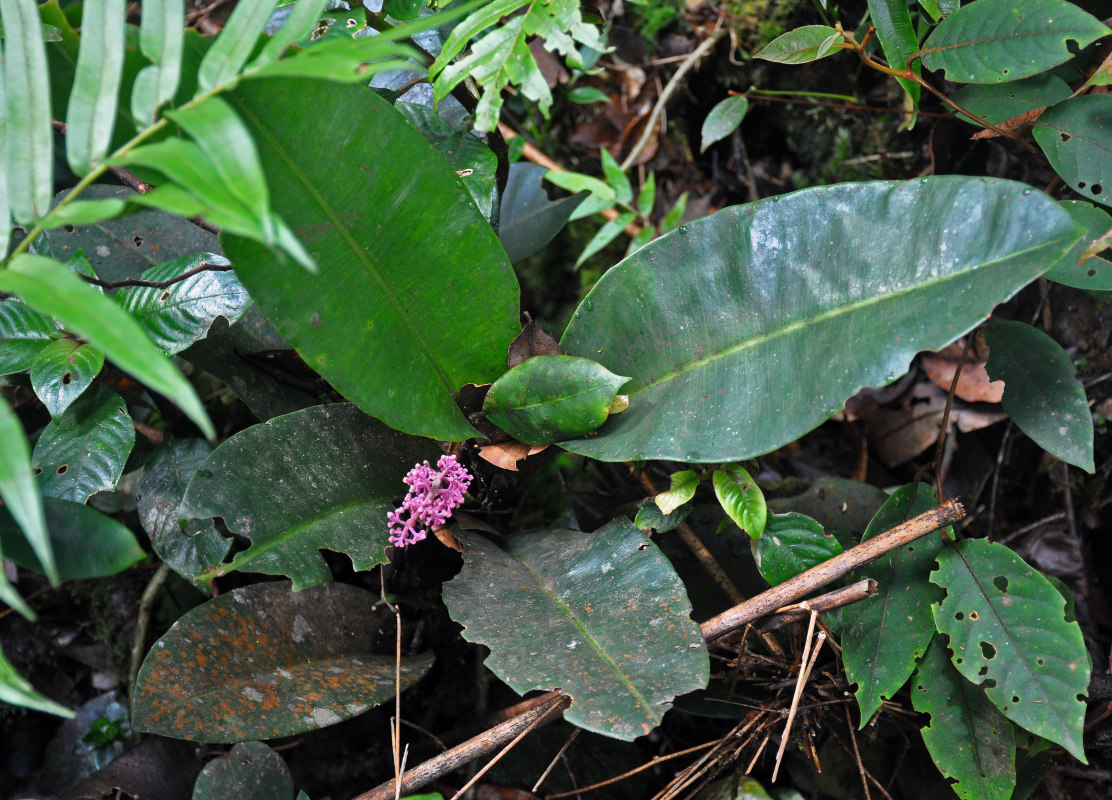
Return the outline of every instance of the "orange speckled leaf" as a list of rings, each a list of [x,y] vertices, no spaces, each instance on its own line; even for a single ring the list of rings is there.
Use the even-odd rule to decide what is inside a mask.
[[[329,583],[293,593],[289,581],[250,585],[224,594],[186,613],[151,649],[139,673],[133,703],[133,729],[170,737],[206,742],[237,742],[289,736],[334,724],[382,703],[395,696],[394,657],[375,655],[370,651],[374,627],[371,611],[376,595],[356,587]],[[431,654],[402,659],[402,690],[417,681],[429,670],[433,660]]]

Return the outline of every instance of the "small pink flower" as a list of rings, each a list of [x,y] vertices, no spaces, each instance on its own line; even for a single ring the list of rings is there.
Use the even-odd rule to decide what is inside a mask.
[[[410,488],[400,508],[388,514],[391,544],[397,547],[404,547],[418,542],[426,538],[429,529],[436,530],[444,525],[454,509],[461,505],[473,477],[459,464],[454,456],[440,456],[435,469],[427,461],[415,466],[403,480]]]

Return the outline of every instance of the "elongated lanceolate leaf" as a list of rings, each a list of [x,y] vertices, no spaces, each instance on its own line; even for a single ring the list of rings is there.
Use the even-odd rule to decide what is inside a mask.
[[[831,27],[818,25],[811,25],[798,28],[779,36],[754,55],[753,57],[780,63],[793,64],[807,63],[835,53],[846,46],[837,30]]]
[[[540,445],[584,435],[600,426],[607,418],[618,390],[627,379],[611,372],[590,359],[556,355],[537,355],[515,366],[491,386],[484,399],[484,412],[489,420],[525,444]]]
[[[6,164],[0,166],[7,171],[7,189],[11,212],[17,223],[28,224],[47,213],[53,193],[53,135],[51,123],[50,87],[45,48],[39,14],[34,0],[0,0],[0,15],[4,23],[4,132]]]
[[[88,388],[103,366],[105,356],[92,346],[67,337],[49,343],[39,354],[31,365],[30,374],[33,389],[53,417],[57,418]]]
[[[499,237],[510,261],[516,263],[537,252],[554,237],[557,232],[566,225],[573,211],[586,199],[586,195],[577,195],[553,201],[548,198],[543,188],[542,180],[547,170],[544,166],[519,162],[510,166],[508,181],[503,194],[500,211]]]
[[[1066,0],[977,0],[963,6],[941,23],[923,45],[922,61],[931,70],[944,71],[947,80],[968,83],[998,83],[1016,80],[1041,73],[1072,58],[1070,46],[1083,47],[1112,32],[1094,17]]]
[[[134,444],[135,430],[123,399],[101,383],[95,391],[83,395],[60,417],[45,427],[34,448],[32,462],[39,477],[39,487],[44,495],[83,503],[93,494],[114,489]]]
[[[347,403],[307,408],[246,429],[219,446],[196,472],[188,486],[180,511],[182,519],[223,518],[230,532],[250,538],[252,546],[236,555],[230,565],[219,567],[217,575],[233,570],[290,576],[296,590],[331,580],[331,573],[320,551],[324,549],[348,554],[356,570],[365,570],[386,561],[385,548],[388,543],[387,513],[394,510],[394,498],[405,494],[402,479],[417,462],[435,458],[439,450],[430,442],[391,431]]]
[[[843,630],[842,635],[843,658],[848,680],[857,685],[855,692],[860,710],[860,727],[864,728],[880,708],[884,699],[893,697],[914,671],[917,659],[922,657],[935,634],[931,603],[941,599],[941,593],[929,580],[936,556],[942,547],[942,535],[935,533],[909,544],[854,572],[853,580],[871,578],[877,581],[878,592],[871,597],[842,609]],[[898,489],[877,513],[862,537],[864,541],[931,509],[937,504],[933,492],[925,485],[908,484]]]
[[[400,688],[395,683],[395,656],[373,654],[374,629],[372,611],[377,595],[350,585],[332,584],[297,592],[285,581],[256,584],[230,591],[188,612],[151,648],[138,675],[132,709],[133,729],[194,741],[236,742],[289,736],[341,722],[382,703],[420,679],[432,664],[431,654],[402,658]]]
[[[1112,119],[1112,94],[1092,94],[1066,100],[1049,109],[1039,117],[1032,132],[1035,139],[1054,168],[1070,186],[1088,198],[1106,205],[1112,205],[1112,138],[1109,134],[1109,124]]]
[[[59,262],[44,257],[22,254],[11,261],[7,269],[0,272],[0,290],[17,294],[34,310],[57,318],[66,329],[80,335],[120,367],[151,388],[173,400],[209,437],[214,436],[214,430],[196,393],[180,372],[153,344],[136,321],[110,299],[92,288]]]
[[[216,317],[224,317],[230,323],[235,323],[244,315],[251,301],[247,292],[232,271],[202,271],[165,288],[143,287],[124,288],[115,298],[140,324],[159,348],[168,355],[178,353],[206,336]],[[201,253],[172,260],[144,272],[141,277],[147,281],[162,282],[203,266],[230,266],[226,258],[210,253]]]
[[[66,150],[70,167],[79,176],[84,176],[102,160],[110,145],[114,126],[124,57],[125,0],[86,0],[82,7],[81,32],[77,66],[67,111]]]
[[[825,420],[862,386],[881,386],[903,373],[917,350],[938,350],[982,320],[990,310],[1057,262],[1083,232],[1050,198],[1015,182],[943,176],[906,182],[847,184],[807,190],[718,212],[653,241],[606,273],[576,311],[561,341],[564,352],[596,359],[614,373],[633,376],[622,392],[630,397],[629,409],[611,417],[595,436],[561,443],[568,450],[607,460],[660,458],[692,462],[723,462],[743,459],[781,447]]]
[[[15,706],[20,706],[71,719],[75,713],[53,701],[34,690],[33,686],[15,669],[0,650],[0,700]]]
[[[142,12],[139,41],[142,54],[151,62],[137,75],[132,90],[131,104],[132,114],[140,129],[153,123],[161,106],[173,99],[180,81],[185,28],[184,13],[184,0],[144,0]]]
[[[264,46],[259,55],[251,64],[251,68],[259,67],[277,60],[284,50],[290,46],[309,37],[319,22],[328,0],[298,0],[287,18]]]
[[[0,375],[28,370],[36,357],[59,332],[57,324],[48,316],[40,314],[21,301],[15,298],[0,299]]]
[[[911,58],[919,49],[917,37],[906,0],[867,0],[870,16],[889,66],[893,69],[900,70],[906,69]],[[916,109],[921,90],[919,85],[908,79],[896,78],[911,99]],[[912,68],[917,74],[920,68],[916,63],[912,63]]]
[[[11,221],[11,209],[8,191],[8,135],[5,124],[0,123],[0,252],[7,254],[12,230]],[[0,109],[4,109],[7,116],[6,93],[6,83],[3,56],[3,43],[0,41]]]
[[[452,440],[468,438],[475,432],[455,403],[455,394],[463,384],[491,382],[505,371],[505,350],[518,332],[518,285],[504,253],[459,179],[411,125],[385,101],[363,87],[293,80],[241,84],[234,97],[240,114],[258,141],[274,208],[315,255],[323,270],[315,277],[238,237],[223,235],[222,244],[248,291],[275,326],[300,352],[308,364],[365,411],[406,432]],[[340,128],[360,132],[337,143],[332,133]],[[383,141],[389,141],[389,158],[381,157]]]
[[[916,711],[930,715],[930,724],[920,732],[935,764],[943,775],[956,781],[952,787],[959,797],[969,800],[1008,800],[1016,786],[1015,760],[1016,748],[1012,725],[989,701],[983,689],[967,681],[951,664],[943,644],[934,640],[920,662],[912,682],[911,698]]]
[[[834,535],[825,532],[821,524],[801,513],[790,512],[786,514],[774,514],[769,516],[765,532],[759,540],[752,541],[751,547],[756,565],[761,574],[770,585],[775,586],[842,552],[843,548]]]
[[[710,145],[732,134],[739,126],[748,110],[749,102],[745,96],[735,95],[726,98],[715,105],[708,114],[702,125],[700,152],[705,152]]]
[[[254,0],[250,2],[237,4],[220,34],[202,59],[198,74],[198,95],[222,85],[235,78],[249,58],[272,13],[278,0]]]
[[[983,540],[965,540],[940,552],[937,569],[930,579],[946,590],[946,599],[932,608],[938,630],[950,637],[951,662],[965,678],[981,686],[1004,715],[1021,727],[1059,744],[1085,764],[1082,738],[1085,709],[1083,698],[1089,684],[1090,662],[1077,621],[1066,622],[1064,599],[1051,583],[1005,546]]]
[[[57,584],[59,577],[45,523],[40,495],[34,481],[30,460],[30,452],[21,423],[4,399],[0,397],[0,504],[11,516],[42,562],[48,565],[48,574],[52,583]],[[34,613],[19,596],[5,574],[0,574],[0,598],[28,619],[34,619]]]
[[[559,687],[574,699],[564,717],[581,728],[629,741],[656,728],[674,696],[705,687],[709,670],[707,651],[698,625],[689,618],[691,607],[683,584],[657,546],[622,516],[593,534],[554,529],[509,537],[505,552],[477,534],[456,532],[464,545],[464,569],[444,587],[443,596],[452,618],[464,626],[464,637],[492,649],[485,665],[518,692]]]
[[[1068,354],[1049,336],[1030,325],[1011,321],[992,322],[985,328],[984,335],[990,349],[990,357],[986,366],[990,379],[1005,381],[1002,404],[1017,426],[1052,455],[1092,473],[1094,469],[1093,426],[1084,387],[1075,376],[1075,368]]]

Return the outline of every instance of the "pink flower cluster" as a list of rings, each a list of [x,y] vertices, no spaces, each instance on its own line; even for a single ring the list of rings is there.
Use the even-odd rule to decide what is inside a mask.
[[[470,473],[452,456],[446,455],[439,458],[436,468],[430,467],[428,460],[414,467],[403,480],[410,488],[401,507],[387,515],[390,525],[390,543],[397,547],[404,547],[418,542],[426,538],[428,532],[425,528],[435,530],[443,526],[455,508],[461,505],[472,480]]]

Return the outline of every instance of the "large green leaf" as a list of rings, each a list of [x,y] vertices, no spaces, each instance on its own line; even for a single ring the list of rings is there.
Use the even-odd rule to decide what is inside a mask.
[[[0,301],[0,375],[24,371],[30,368],[35,359],[51,340],[53,336],[60,334],[57,324],[47,315],[41,314],[34,310],[17,298],[8,298]]]
[[[922,729],[921,734],[933,761],[945,777],[955,779],[954,790],[964,800],[1008,800],[1014,790],[1016,781],[1015,761],[1016,749],[1012,725],[990,702],[981,688],[964,679],[950,662],[944,645],[934,640],[920,662],[912,683],[911,698],[916,711],[930,715],[930,724]]]
[[[946,599],[932,608],[938,630],[949,636],[953,663],[965,678],[983,687],[989,698],[1009,719],[1030,731],[1059,744],[1086,764],[1082,740],[1085,706],[1083,698],[1088,688],[1091,666],[1078,622],[1065,620],[1065,600],[1052,584],[1005,546],[983,540],[965,540],[940,552],[932,581],[946,589]]]
[[[1090,94],[1066,100],[1049,109],[1039,117],[1033,130],[1033,136],[1054,168],[1071,187],[1088,198],[1106,205],[1112,205],[1112,138],[1109,134],[1109,121],[1112,117],[1112,94]]]
[[[431,442],[406,436],[386,428],[349,404],[336,404],[297,411],[244,430],[219,446],[196,472],[188,486],[179,514],[186,519],[223,518],[230,532],[250,538],[252,546],[236,555],[230,565],[219,567],[218,574],[233,570],[290,576],[297,590],[331,580],[331,573],[320,551],[324,549],[349,554],[356,570],[365,570],[386,561],[385,548],[388,543],[387,513],[394,509],[394,498],[405,493],[402,479],[416,462],[434,457],[438,452]]]
[[[46,407],[52,417],[57,418],[89,387],[103,366],[105,356],[92,346],[68,337],[50,342],[44,347],[31,365],[30,374],[32,385],[36,394]]]
[[[499,238],[511,262],[516,263],[535,253],[551,240],[568,221],[571,215],[586,198],[584,193],[551,201],[544,191],[542,179],[548,170],[543,166],[518,162],[511,165],[500,208]]]
[[[82,336],[120,367],[151,388],[173,400],[209,437],[214,436],[214,430],[200,401],[192,387],[177,368],[153,344],[136,321],[111,300],[80,279],[63,264],[46,257],[22,254],[11,261],[7,269],[0,272],[0,290],[18,294],[33,310],[56,317],[66,329]]]
[[[990,310],[1057,262],[1083,232],[1050,198],[1016,182],[942,176],[911,181],[845,184],[807,190],[717,212],[653,241],[606,273],[576,311],[561,342],[566,353],[593,358],[615,373],[633,376],[622,392],[630,397],[629,409],[610,418],[596,436],[562,443],[569,450],[607,460],[663,458],[691,462],[726,462],[765,453],[792,441],[833,414],[862,386],[880,386],[903,374],[917,350],[938,350],[981,321]]]
[[[46,522],[60,577],[67,580],[84,579],[113,575],[146,558],[146,554],[127,527],[93,508],[79,503],[52,497],[43,497],[43,504]],[[19,533],[19,527],[5,509],[0,506],[0,541],[5,555],[24,568],[39,572],[44,571],[40,561]]]
[[[297,592],[285,581],[256,584],[230,591],[188,612],[151,648],[139,673],[132,703],[133,729],[178,738],[210,742],[232,742],[283,737],[325,727],[357,715],[395,696],[395,657],[373,654],[375,632],[372,610],[378,595],[350,585],[331,584]],[[433,663],[428,655],[402,658],[401,690],[418,681]]]
[[[966,83],[999,83],[1030,77],[1067,61],[1072,57],[1071,46],[1083,47],[1112,32],[1096,18],[1066,0],[977,0],[962,7],[943,21],[922,46],[922,62],[931,70],[944,71],[947,80]]]
[[[116,299],[140,324],[157,346],[165,353],[176,354],[206,336],[216,317],[224,317],[230,323],[236,323],[248,309],[251,299],[232,271],[202,271],[165,288],[144,287],[124,288],[117,294]],[[153,282],[162,282],[205,265],[226,266],[230,263],[224,257],[209,253],[199,253],[169,261],[144,272],[141,279]]]
[[[478,535],[456,532],[464,545],[464,569],[444,587],[443,596],[452,618],[464,626],[464,637],[492,649],[486,665],[518,692],[559,687],[574,699],[564,716],[579,727],[629,741],[656,728],[674,696],[705,687],[710,663],[699,627],[690,618],[691,606],[682,582],[657,547],[622,516],[593,534],[553,529],[509,537],[505,551]]]
[[[524,361],[511,369],[491,386],[484,399],[484,412],[489,420],[522,442],[533,445],[540,445],[584,435],[598,428],[607,418],[618,390],[627,379],[608,370],[590,359],[556,355],[538,355]]]
[[[1000,84],[973,84],[964,86],[952,95],[954,101],[977,116],[993,124],[998,125],[1037,109],[1043,109],[1061,101],[1070,96],[1071,90],[1066,82],[1054,74],[1044,73],[1026,79]],[[972,122],[965,115],[961,115],[963,119]]]
[[[213,520],[180,519],[178,511],[189,481],[213,449],[204,439],[174,439],[159,446],[145,466],[136,495],[137,509],[142,526],[150,538],[153,549],[160,559],[181,576],[201,588],[209,589],[212,580],[203,576],[225,559],[233,542],[219,533]]]
[[[1112,229],[1112,216],[1105,210],[1085,201],[1061,201],[1062,206],[1072,218],[1086,228],[1086,234],[1056,266],[1046,273],[1045,278],[1065,285],[1092,291],[1112,291],[1112,262],[1103,256],[1094,256],[1081,262],[1084,252],[1100,237]]]
[[[82,8],[80,45],[73,87],[66,113],[66,153],[70,166],[78,176],[84,176],[100,162],[108,151],[112,138],[124,62],[125,0],[86,0]]]
[[[906,0],[867,0],[871,20],[876,29],[876,33],[890,67],[897,70],[904,70],[911,59],[919,50],[919,44]],[[921,89],[919,84],[907,79],[897,78],[898,82],[912,100],[913,105],[917,108]],[[912,68],[917,74],[920,68],[919,63],[913,63]]]
[[[916,662],[926,651],[935,633],[930,604],[941,599],[941,592],[928,580],[936,557],[942,546],[942,535],[932,534],[887,554],[871,564],[854,572],[852,579],[873,578],[879,589],[873,596],[842,609],[843,632],[841,640],[847,680],[858,685],[855,692],[860,710],[860,727],[864,728],[881,706],[884,699],[893,697],[914,671]],[[910,484],[899,488],[879,510],[863,536],[864,541],[935,507],[934,493],[924,484]]]
[[[233,98],[259,145],[275,208],[314,253],[322,271],[315,277],[238,237],[223,235],[225,250],[251,295],[277,328],[330,383],[364,410],[400,430],[457,441],[475,434],[453,398],[462,384],[491,382],[505,370],[505,350],[518,332],[518,286],[503,251],[456,175],[396,110],[366,88],[290,79],[242,84]],[[334,130],[358,130],[360,135],[334,139]]]
[[[771,586],[777,585],[842,552],[843,548],[834,535],[825,532],[821,524],[801,513],[791,512],[780,515],[770,515],[764,534],[760,539],[752,541],[751,547],[757,568]]]
[[[1002,403],[1004,409],[1020,429],[1051,454],[1090,473],[1094,472],[1094,430],[1084,387],[1076,377],[1072,360],[1057,342],[1031,325],[1012,321],[997,321],[985,327],[984,335],[991,354],[986,366],[991,380],[1004,380],[1005,388]]]
[[[32,460],[36,472],[40,474],[39,486],[43,495],[84,503],[94,493],[115,489],[135,440],[135,430],[123,399],[104,385],[99,385],[96,390],[85,394],[70,406],[64,414],[45,427],[34,448]]]

